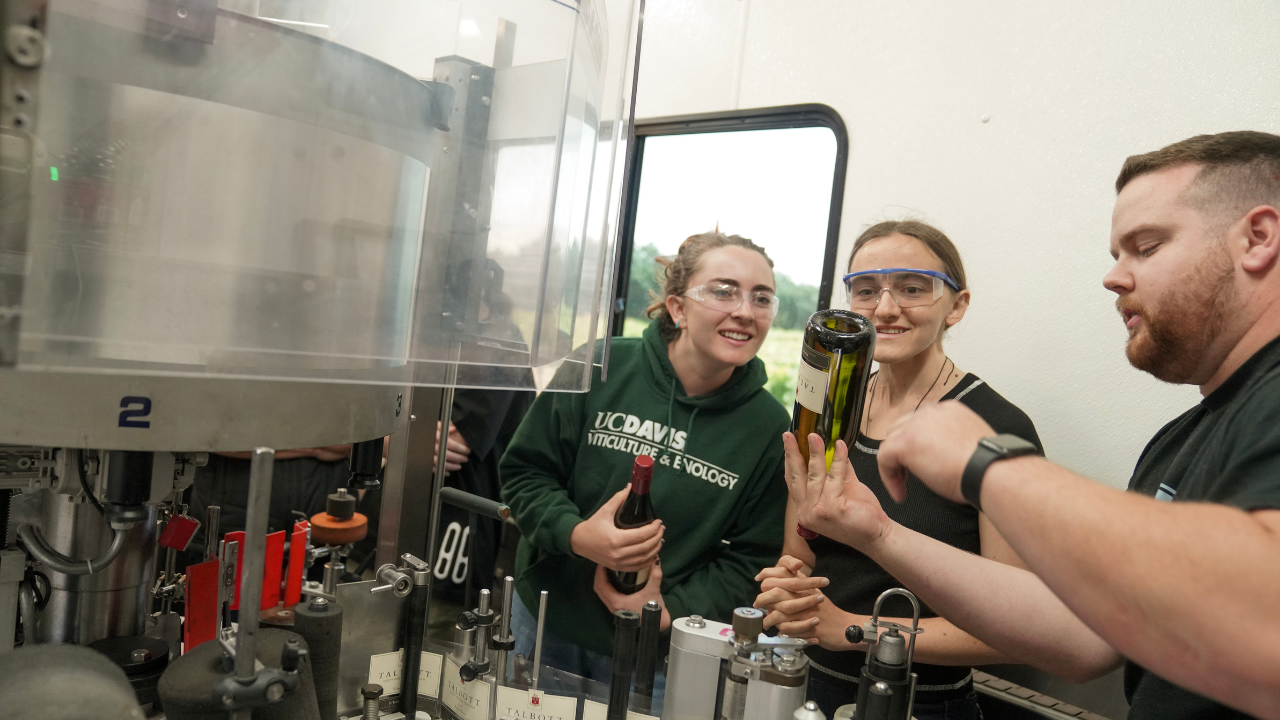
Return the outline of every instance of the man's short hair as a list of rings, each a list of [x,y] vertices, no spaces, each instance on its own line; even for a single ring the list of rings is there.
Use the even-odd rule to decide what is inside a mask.
[[[1127,158],[1116,181],[1117,194],[1134,178],[1146,174],[1185,165],[1199,165],[1202,169],[1184,194],[1182,199],[1203,212],[1218,215],[1223,225],[1233,222],[1255,207],[1266,204],[1280,209],[1280,136],[1256,131],[1233,131],[1210,135],[1198,135],[1155,151]]]

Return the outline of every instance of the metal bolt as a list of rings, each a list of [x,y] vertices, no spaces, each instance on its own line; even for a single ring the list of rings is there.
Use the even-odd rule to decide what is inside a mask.
[[[490,106],[491,102],[491,99],[487,96],[482,96],[481,100],[482,104],[486,106]]]
[[[131,661],[138,663],[145,662],[150,659],[150,654],[148,650],[142,648],[131,651]]]
[[[323,612],[327,611],[329,607],[328,599],[316,596],[310,602],[309,609],[316,612]]]
[[[179,18],[183,18],[184,19],[188,17],[188,10],[184,7],[179,7],[177,10],[177,14]]]
[[[686,621],[686,626],[694,628],[706,628],[706,623],[703,617],[699,615],[691,615]]]
[[[29,120],[24,114],[19,113],[14,116],[12,123],[15,128],[22,128],[27,127]]]
[[[40,31],[26,25],[16,24],[9,27],[6,33],[5,44],[7,53],[12,61],[19,66],[25,68],[36,68],[43,62],[45,38]]]
[[[382,686],[375,684],[367,684],[362,687],[360,691],[364,699],[362,720],[378,720],[380,716],[379,705],[379,698],[383,692]]]
[[[225,706],[230,707],[234,706],[235,702],[235,699],[231,693],[224,693],[221,699],[222,702]]]
[[[278,702],[284,697],[285,691],[284,684],[277,682],[269,684],[265,692],[268,702]]]

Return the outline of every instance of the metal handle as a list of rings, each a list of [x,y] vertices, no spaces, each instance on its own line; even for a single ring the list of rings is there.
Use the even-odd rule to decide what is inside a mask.
[[[909,591],[903,588],[893,588],[882,592],[875,602],[870,620],[864,627],[864,640],[868,643],[867,660],[868,665],[875,649],[874,645],[879,641],[879,628],[893,628],[908,636],[907,653],[907,673],[911,672],[913,661],[915,637],[922,632],[919,628],[920,606],[918,599]],[[899,623],[879,620],[882,602],[893,595],[900,595],[906,597],[911,603],[913,607],[913,616],[911,628],[907,628]]]
[[[391,562],[381,566],[376,573],[377,580],[383,584],[372,587],[369,592],[374,593],[392,591],[396,597],[406,597],[412,589],[413,583],[410,577],[401,572]]]
[[[508,506],[493,500],[469,493],[459,489],[444,486],[441,490],[441,500],[454,506],[483,516],[502,521],[510,517],[511,511]]]

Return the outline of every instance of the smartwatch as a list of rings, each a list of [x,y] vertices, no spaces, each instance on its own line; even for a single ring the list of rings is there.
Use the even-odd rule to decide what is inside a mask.
[[[1012,434],[1001,434],[981,439],[963,472],[961,483],[961,492],[966,501],[981,512],[980,493],[985,472],[992,463],[1000,460],[1030,455],[1040,455],[1041,451],[1033,444],[1024,439]]]

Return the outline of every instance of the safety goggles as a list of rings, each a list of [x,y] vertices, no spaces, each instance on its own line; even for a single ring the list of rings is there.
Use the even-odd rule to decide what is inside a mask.
[[[745,292],[738,286],[724,283],[710,283],[686,289],[684,295],[712,309],[726,313],[731,313],[737,310],[745,300],[754,315],[772,320],[778,313],[780,300],[774,293],[760,290]]]
[[[870,310],[877,307],[885,291],[889,292],[899,307],[907,308],[931,305],[943,295],[944,286],[960,292],[958,284],[944,272],[909,268],[888,268],[846,274],[843,278],[851,310]]]

